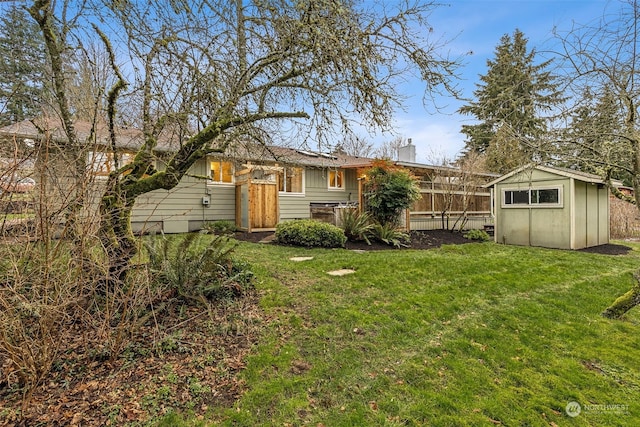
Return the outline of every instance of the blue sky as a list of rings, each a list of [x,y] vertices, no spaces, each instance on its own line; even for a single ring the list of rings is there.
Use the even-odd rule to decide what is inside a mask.
[[[434,29],[434,35],[454,40],[448,45],[453,55],[473,51],[472,55],[466,57],[464,66],[460,71],[462,78],[460,85],[464,97],[471,98],[481,75],[487,72],[486,60],[493,58],[496,47],[504,34],[512,34],[517,27],[528,37],[528,49],[535,48],[539,53],[539,60],[543,59],[543,51],[550,49],[553,44],[552,30],[555,26],[560,30],[569,30],[573,24],[585,24],[600,17],[607,7],[617,5],[617,1],[599,0],[449,0],[448,5],[439,6],[431,16],[430,23]],[[418,81],[407,83],[404,91],[412,96],[407,101],[407,111],[396,114],[396,133],[405,138],[411,138],[417,150],[417,162],[432,163],[443,158],[454,159],[464,146],[464,135],[459,132],[463,123],[473,123],[469,117],[459,115],[454,112],[463,104],[451,98],[441,99],[439,104],[447,106],[442,112],[436,112],[431,108],[425,109],[422,104],[422,87]],[[376,143],[393,139],[394,135],[380,135],[375,138]]]

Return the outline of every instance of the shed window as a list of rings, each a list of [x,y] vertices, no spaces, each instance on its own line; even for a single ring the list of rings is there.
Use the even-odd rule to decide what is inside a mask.
[[[559,188],[554,188],[552,189],[531,189],[531,204],[559,204]]]
[[[561,187],[556,187],[552,188],[533,188],[525,190],[513,190],[507,189],[503,190],[503,206],[506,207],[511,206],[515,207],[522,206],[558,207],[562,207]]]
[[[517,204],[521,204],[528,205],[529,203],[529,190],[504,190],[504,204],[511,205]]]

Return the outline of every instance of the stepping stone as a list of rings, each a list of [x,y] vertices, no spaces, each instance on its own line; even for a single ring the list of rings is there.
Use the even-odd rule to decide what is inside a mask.
[[[341,269],[339,270],[338,270],[327,272],[327,274],[334,276],[342,276],[355,273],[355,270],[349,269]]]
[[[294,257],[290,258],[290,260],[295,262],[299,262],[311,260],[314,258],[312,257]]]
[[[266,236],[266,237],[259,241],[259,243],[272,243],[275,239],[275,234],[273,234]]]
[[[359,249],[356,249],[352,250],[352,252],[361,254],[368,253],[366,252],[368,251]]]

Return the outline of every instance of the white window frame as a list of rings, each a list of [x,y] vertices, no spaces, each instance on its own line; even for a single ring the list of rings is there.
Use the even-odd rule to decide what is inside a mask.
[[[563,186],[559,185],[557,186],[544,186],[524,188],[501,188],[501,208],[563,208]],[[543,191],[545,190],[557,190],[558,194],[558,202],[550,203],[542,203],[532,200],[532,194],[536,191]],[[527,192],[528,199],[528,203],[506,203],[507,197],[507,192]]]
[[[328,190],[331,191],[345,191],[346,187],[345,176],[345,171],[342,169],[330,169],[327,174]],[[342,186],[340,187],[335,186],[331,181],[331,172],[335,172],[336,174],[340,174],[342,178],[341,180]]]
[[[289,196],[305,196],[305,186],[306,172],[304,167],[291,166],[289,167],[284,167],[282,173],[283,174],[282,179],[283,186],[284,190],[279,192],[279,194]],[[302,192],[296,192],[286,191],[287,173],[287,169],[299,169],[301,173],[302,180],[301,181],[301,186]]]
[[[87,152],[86,159],[89,170],[95,178],[102,179],[106,179],[115,169],[114,153],[110,151],[92,150]],[[115,155],[118,158],[120,167],[132,163],[135,157],[135,154],[130,152],[116,152]]]
[[[208,175],[209,179],[207,180],[208,185],[214,185],[229,186],[234,185],[235,181],[235,177],[234,170],[235,172],[235,167],[231,161],[220,159],[212,158],[208,158],[207,161]],[[215,162],[220,165],[220,174],[222,174],[222,163],[227,163],[231,164],[231,182],[225,182],[221,181],[222,176],[218,177],[218,180],[214,180],[211,176],[211,170],[212,172],[211,164]]]

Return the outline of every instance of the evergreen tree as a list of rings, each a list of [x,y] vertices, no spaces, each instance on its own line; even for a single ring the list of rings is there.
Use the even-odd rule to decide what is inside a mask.
[[[564,166],[607,177],[622,180],[627,185],[631,185],[632,157],[627,154],[632,151],[632,146],[628,138],[624,134],[624,112],[621,103],[610,86],[603,86],[602,91],[596,94],[591,87],[586,86],[581,95],[581,101],[578,106],[571,111],[569,117],[570,124],[559,140],[559,156]]]
[[[40,113],[41,107],[41,98],[44,76],[46,68],[46,56],[44,42],[37,25],[26,13],[23,9],[12,5],[0,18],[0,126],[2,126],[32,117]]]
[[[527,154],[521,147],[519,142],[505,123],[497,129],[495,135],[491,139],[485,153],[485,165],[487,169],[493,172],[504,174],[516,169],[524,164],[528,162]]]
[[[554,77],[547,69],[551,61],[545,61],[539,64],[534,63],[536,54],[535,50],[527,50],[527,40],[522,32],[516,29],[512,37],[505,33],[495,51],[495,59],[487,61],[488,73],[480,77],[481,81],[474,92],[475,100],[460,108],[459,113],[474,116],[479,124],[462,126],[462,133],[467,134],[466,151],[485,153],[501,127],[506,126],[519,142],[521,150],[525,152],[529,160],[534,159],[538,153],[531,145],[537,145],[547,131],[546,119],[542,114],[550,112],[552,108],[563,101]]]

